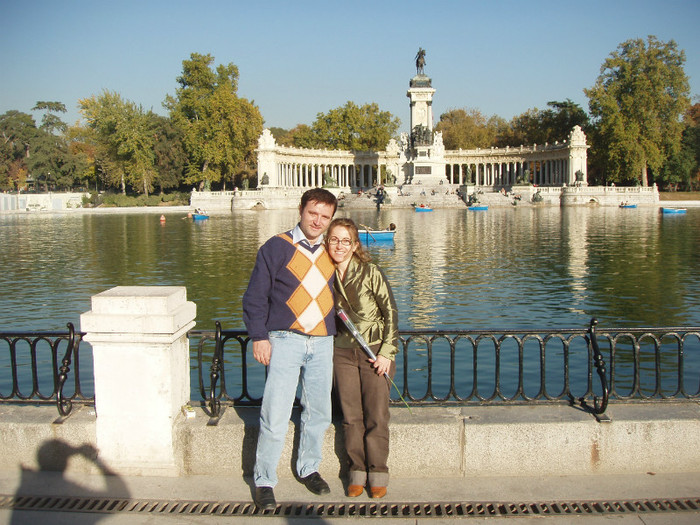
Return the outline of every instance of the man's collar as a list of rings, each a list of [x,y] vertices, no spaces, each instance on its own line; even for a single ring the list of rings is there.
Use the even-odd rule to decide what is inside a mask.
[[[292,240],[294,244],[297,244],[304,239],[309,246],[314,246],[318,245],[322,243],[324,237],[322,233],[313,245],[305,236],[300,227],[299,222],[292,231]]]

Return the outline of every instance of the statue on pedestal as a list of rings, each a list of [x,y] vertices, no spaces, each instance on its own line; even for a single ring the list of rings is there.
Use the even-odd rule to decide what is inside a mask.
[[[417,75],[424,75],[424,67],[426,63],[425,59],[426,51],[420,47],[415,59],[416,61]]]

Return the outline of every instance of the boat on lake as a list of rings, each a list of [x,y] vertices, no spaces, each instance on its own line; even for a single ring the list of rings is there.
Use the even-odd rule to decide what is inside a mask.
[[[433,209],[424,205],[416,205],[413,209],[417,212],[431,212],[434,210]]]
[[[685,208],[684,208],[662,207],[661,209],[663,214],[685,214],[686,212],[686,208]]]
[[[393,242],[396,230],[378,230],[362,229],[358,229],[359,238],[361,242],[367,245],[374,243],[382,243]]]
[[[468,206],[468,210],[473,211],[486,211],[488,210],[488,206],[486,205],[470,205],[472,206]]]
[[[638,206],[635,204],[629,204],[621,203],[620,206],[620,208],[635,208]]]
[[[193,221],[197,221],[204,220],[209,218],[209,216],[205,211],[200,209],[196,209],[195,211],[190,214],[189,214],[193,220]]]

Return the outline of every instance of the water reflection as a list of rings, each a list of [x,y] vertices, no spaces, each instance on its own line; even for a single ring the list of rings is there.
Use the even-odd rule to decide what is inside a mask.
[[[384,268],[397,298],[402,328],[496,328],[582,326],[596,315],[603,326],[700,325],[700,258],[700,210],[690,209],[686,215],[669,220],[653,208],[523,208],[513,207],[472,214],[462,210],[439,210],[421,215],[409,210],[338,212],[372,227],[383,227],[392,222],[399,226],[394,245],[369,247],[374,259]],[[1,330],[62,330],[69,321],[76,323],[81,313],[89,310],[91,295],[117,285],[186,285],[189,299],[198,304],[197,328],[211,329],[217,319],[227,328],[242,328],[241,301],[258,247],[271,236],[294,226],[298,217],[297,209],[276,211],[243,211],[212,216],[207,222],[186,220],[183,213],[168,214],[164,224],[156,214],[75,215],[17,215],[0,217],[2,308]]]

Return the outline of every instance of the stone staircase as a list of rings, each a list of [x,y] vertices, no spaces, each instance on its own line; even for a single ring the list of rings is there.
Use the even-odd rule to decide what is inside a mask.
[[[382,206],[394,208],[412,208],[417,205],[422,205],[434,208],[465,208],[466,205],[456,191],[446,188],[433,188],[416,186],[414,187],[404,186],[400,195],[397,188],[389,188],[384,202]],[[377,207],[377,200],[374,193],[365,193],[359,195],[354,194],[343,194],[339,201],[339,207],[349,209],[368,209]]]

